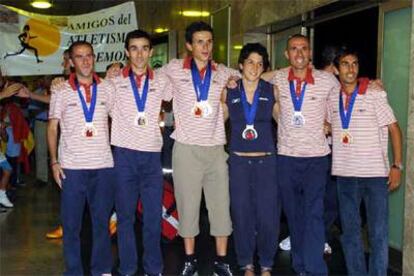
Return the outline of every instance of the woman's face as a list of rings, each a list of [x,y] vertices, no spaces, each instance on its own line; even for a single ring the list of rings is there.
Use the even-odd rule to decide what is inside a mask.
[[[264,70],[263,57],[257,53],[253,52],[248,56],[248,58],[244,60],[243,64],[239,64],[240,68],[241,69],[243,78],[249,81],[255,81],[259,79]]]

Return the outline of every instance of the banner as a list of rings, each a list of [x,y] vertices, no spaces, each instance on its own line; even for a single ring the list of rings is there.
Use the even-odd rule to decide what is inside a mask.
[[[95,52],[96,60],[95,71],[104,72],[107,66],[114,62],[127,60],[124,49],[124,43],[127,33],[137,28],[136,10],[134,2],[128,2],[120,5],[87,14],[72,16],[49,16],[31,13],[8,6],[0,5],[0,59],[3,75],[14,76],[61,74],[63,70],[62,65],[63,53],[74,41],[86,41],[92,44]]]

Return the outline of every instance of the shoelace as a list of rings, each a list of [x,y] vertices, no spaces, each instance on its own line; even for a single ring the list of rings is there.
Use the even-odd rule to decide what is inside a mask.
[[[227,264],[225,264],[226,269],[229,275],[229,276],[233,276],[232,271],[231,273],[230,266]]]
[[[226,272],[228,276],[233,276],[232,272],[231,272],[229,264],[223,264],[224,268],[225,268],[225,272]]]
[[[185,262],[183,271],[182,271],[181,275],[185,275],[190,271],[192,264],[191,262]]]

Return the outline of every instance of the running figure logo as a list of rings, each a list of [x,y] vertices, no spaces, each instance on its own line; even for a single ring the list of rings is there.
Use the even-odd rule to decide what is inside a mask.
[[[25,50],[29,50],[34,52],[37,62],[38,63],[44,62],[38,58],[38,51],[36,48],[29,45],[29,41],[32,39],[36,39],[38,37],[36,36],[30,36],[29,30],[30,32],[30,27],[29,25],[25,25],[23,28],[23,33],[19,34],[18,38],[20,42],[22,48],[18,51],[14,53],[7,53],[4,58],[5,59],[8,57],[12,56],[16,56],[22,54]]]

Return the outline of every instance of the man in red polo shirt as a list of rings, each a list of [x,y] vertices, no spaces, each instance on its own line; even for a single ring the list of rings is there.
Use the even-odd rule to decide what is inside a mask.
[[[358,79],[359,67],[358,53],[348,48],[342,48],[335,59],[335,64],[339,71],[339,77],[342,89],[330,95],[328,119],[331,123],[333,144],[332,174],[337,176],[337,182],[339,210],[343,232],[341,240],[349,275],[386,275],[388,264],[388,192],[398,188],[401,176],[402,167],[402,135],[393,111],[388,102],[386,93],[382,90],[375,89],[366,85],[366,80],[362,78]],[[368,225],[368,237],[370,245],[369,269],[367,269],[360,230],[361,224],[359,209],[362,200],[364,201]],[[388,157],[388,134],[390,134],[393,153],[393,161],[390,167]]]
[[[111,79],[115,87],[114,94],[114,104],[111,113],[112,118],[111,141],[113,146],[116,179],[115,190],[115,207],[117,215],[117,233],[120,263],[119,272],[123,275],[132,275],[136,272],[138,263],[134,227],[137,205],[140,198],[143,206],[143,243],[144,247],[143,262],[144,270],[147,275],[160,275],[163,271],[163,262],[160,244],[162,207],[163,181],[161,162],[162,137],[159,125],[159,117],[162,100],[171,101],[171,86],[169,78],[160,71],[153,71],[148,64],[153,51],[151,39],[147,32],[140,30],[134,30],[127,34],[125,42],[125,52],[129,59],[129,65],[119,71],[120,75]]]
[[[170,77],[173,88],[173,108],[175,119],[175,129],[171,136],[175,141],[172,160],[174,186],[178,212],[180,220],[179,233],[184,239],[186,259],[181,275],[194,275],[197,271],[197,259],[195,255],[195,238],[199,233],[199,215],[202,192],[204,192],[210,223],[210,234],[215,237],[217,255],[214,264],[214,272],[218,275],[232,275],[226,260],[228,236],[232,233],[230,214],[227,157],[223,147],[226,143],[222,106],[220,101],[221,93],[231,75],[241,75],[235,70],[230,69],[221,64],[217,65],[211,61],[213,45],[213,31],[210,25],[204,22],[194,22],[185,29],[186,48],[193,54],[185,59],[173,60],[161,69]]]
[[[87,201],[91,213],[93,241],[91,263],[91,275],[107,275],[111,273],[112,267],[112,259],[111,246],[108,228],[109,217],[113,206],[113,192],[111,180],[113,161],[109,141],[108,115],[112,104],[112,97],[113,85],[107,81],[101,81],[94,71],[94,53],[91,44],[84,42],[74,42],[69,49],[71,63],[76,71],[70,75],[69,79],[56,89],[52,89],[52,93],[50,103],[48,129],[48,140],[53,176],[58,185],[62,188],[61,197],[61,216],[64,231],[63,242],[63,248],[66,265],[65,275],[83,275],[80,244],[80,234],[84,209]],[[60,125],[60,132],[59,148],[58,147],[58,129]]]
[[[276,85],[279,90],[280,115],[278,119],[278,163],[280,192],[282,196],[282,205],[288,221],[289,230],[291,235],[292,255],[292,262],[294,270],[299,274],[314,274],[327,275],[327,268],[323,258],[325,240],[323,214],[323,201],[328,169],[328,155],[330,151],[325,135],[324,128],[328,96],[332,93],[339,90],[339,84],[333,74],[314,69],[309,66],[311,55],[310,40],[305,36],[298,34],[288,39],[285,55],[291,65],[287,68],[263,74],[263,78]]]

